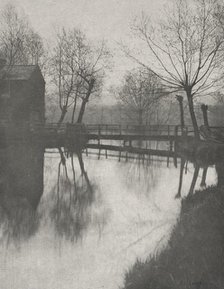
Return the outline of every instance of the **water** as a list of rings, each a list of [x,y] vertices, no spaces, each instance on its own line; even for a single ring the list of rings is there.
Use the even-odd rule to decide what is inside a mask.
[[[176,169],[171,161],[167,169],[166,160],[158,159],[142,162],[137,159],[132,159],[127,162],[113,158],[97,160],[97,156],[91,155],[80,158],[76,156],[66,159],[66,167],[61,160],[60,156],[56,151],[45,152],[41,149],[13,146],[0,152],[0,166],[1,170],[0,187],[1,191],[0,198],[1,205],[0,210],[1,221],[0,240],[1,261],[0,268],[0,280],[1,288],[8,289],[39,289],[64,288],[90,289],[107,288],[116,289],[122,286],[125,272],[135,263],[137,259],[145,260],[151,256],[159,253],[166,246],[173,228],[177,222],[181,207],[181,199],[175,199],[178,189],[180,170],[180,164]],[[188,194],[194,172],[193,164],[189,164],[183,175],[181,194],[184,198]],[[216,170],[212,167],[208,169],[206,182],[208,186],[216,183]],[[194,189],[200,189],[202,171],[201,169]]]

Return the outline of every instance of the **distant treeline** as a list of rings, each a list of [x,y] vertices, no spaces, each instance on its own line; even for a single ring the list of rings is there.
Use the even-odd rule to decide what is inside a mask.
[[[134,111],[130,113],[124,105],[123,107],[120,103],[111,105],[103,104],[98,101],[95,103],[91,103],[87,106],[83,120],[84,123],[101,124],[101,123],[108,124],[138,124],[138,117]],[[155,110],[147,116],[144,120],[144,125],[161,124],[167,124],[176,125],[180,124],[180,115],[179,106],[177,101],[168,102],[167,100],[162,103],[158,104]],[[212,126],[224,125],[224,105],[217,105],[209,106],[208,113],[209,124]],[[60,111],[58,108],[57,103],[53,103],[46,98],[46,122],[58,122],[60,115]],[[203,118],[201,108],[200,109],[201,104],[195,105],[195,111],[198,121],[199,125],[203,125]],[[188,103],[184,103],[184,109],[185,125],[191,125],[191,120],[187,104]],[[68,111],[64,121],[65,123],[71,121],[71,111]]]

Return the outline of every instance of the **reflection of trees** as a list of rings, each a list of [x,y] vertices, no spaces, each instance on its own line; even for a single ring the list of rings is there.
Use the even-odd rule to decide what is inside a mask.
[[[199,172],[200,167],[199,166],[196,162],[194,168],[194,172],[191,184],[188,195],[190,196],[193,195],[193,194],[195,187]]]
[[[62,153],[61,154],[61,159],[58,166],[58,173],[57,184],[53,192],[53,196],[55,199],[54,205],[50,215],[52,220],[55,225],[56,232],[61,236],[72,241],[76,240],[82,237],[82,234],[89,224],[91,220],[91,215],[90,213],[91,205],[94,200],[94,189],[91,183],[85,170],[83,161],[81,153],[78,154],[78,158],[81,174],[77,179],[74,164],[74,156],[72,155],[70,159],[71,163],[71,168],[72,176],[70,179],[68,172],[67,163]]]
[[[207,167],[203,168],[203,170],[202,177],[200,185],[202,188],[205,187],[206,187],[206,180],[208,167]]]
[[[157,186],[161,172],[161,163],[156,161],[154,163],[152,158],[150,161],[148,157],[145,161],[139,153],[139,155],[135,154],[137,155],[132,156],[130,163],[126,172],[126,180],[128,189],[134,190],[132,189],[135,188],[136,192],[139,193],[149,195],[155,188]]]
[[[217,178],[217,185],[219,188],[224,186],[224,161],[222,160],[220,160],[220,161],[216,163],[215,168],[216,166]]]
[[[184,167],[185,169],[185,173],[187,173],[187,159],[183,157],[181,157],[180,166],[179,182],[178,191],[176,195],[176,198],[180,198],[181,197],[181,193],[183,180]],[[193,195],[196,183],[198,178],[200,167],[200,166],[196,161],[194,164],[194,171],[191,183],[189,190],[188,195],[189,196]],[[206,179],[208,167],[203,168],[203,169],[202,177],[200,185],[201,187],[205,187],[206,185]],[[185,166],[186,164],[186,168]]]
[[[8,243],[12,241],[18,241],[25,240],[32,236],[36,231],[39,225],[39,217],[36,210],[43,192],[43,164],[44,152],[42,148],[40,148],[22,145],[14,145],[10,144],[6,149],[0,151],[0,230],[1,232],[0,241]]]
[[[181,158],[180,169],[179,181],[178,192],[176,195],[176,198],[180,198],[181,197],[181,193],[183,178],[184,167],[186,160],[183,158]]]
[[[26,199],[20,198],[15,198],[11,196],[3,196],[0,200],[1,203],[0,208],[0,217],[1,241],[5,241],[8,244],[13,241],[17,241],[26,240],[35,234],[39,226],[39,221],[38,214],[33,210],[32,206],[28,203]]]

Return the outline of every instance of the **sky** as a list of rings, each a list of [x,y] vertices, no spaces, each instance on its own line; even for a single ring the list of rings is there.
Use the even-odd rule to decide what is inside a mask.
[[[62,0],[1,0],[0,3],[0,10],[8,3],[12,3],[21,9],[27,15],[32,26],[45,40],[49,41],[53,36],[56,29],[63,26],[69,28],[76,27],[82,29],[91,40],[96,41],[105,40],[114,56],[113,61],[114,65],[112,71],[108,74],[106,84],[107,86],[119,84],[125,72],[135,66],[136,64],[125,58],[117,43],[123,42],[127,43],[133,40],[130,33],[130,26],[136,16],[140,16],[142,12],[155,18],[161,16],[161,11],[165,2],[172,0]]]
[[[0,8],[9,2],[21,7],[29,17],[32,24],[35,29],[44,36],[48,37],[56,25],[70,27],[77,26],[85,30],[87,34],[97,38],[105,37],[111,40],[117,41],[121,38],[125,37],[128,32],[130,23],[135,16],[139,15],[143,11],[150,15],[158,15],[165,0],[62,0],[0,0]]]

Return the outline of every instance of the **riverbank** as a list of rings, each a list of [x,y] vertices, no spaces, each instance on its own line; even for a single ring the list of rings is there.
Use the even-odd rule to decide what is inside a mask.
[[[180,137],[176,142],[175,146],[175,150],[178,156],[187,160],[191,162],[196,163],[195,162],[202,167],[204,167],[216,164],[216,163],[221,161],[224,157],[224,144],[211,141],[199,140],[198,140],[193,137]]]
[[[205,190],[196,192],[193,196],[182,201],[182,208],[180,217],[171,237],[168,247],[164,249],[160,255],[144,263],[138,261],[130,271],[126,273],[124,287],[126,289],[206,289],[219,289],[224,288],[224,187],[211,187]]]

